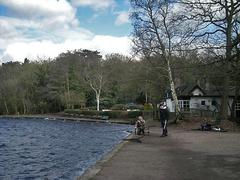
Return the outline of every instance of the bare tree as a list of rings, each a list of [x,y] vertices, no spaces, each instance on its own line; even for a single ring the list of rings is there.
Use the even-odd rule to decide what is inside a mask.
[[[86,74],[85,79],[86,81],[95,93],[96,101],[97,103],[96,108],[98,112],[100,109],[100,98],[104,82],[103,75],[101,71],[96,71],[94,73],[90,73],[88,75],[88,73]]]
[[[97,103],[96,108],[98,112],[100,109],[100,99],[103,87],[105,83],[104,73],[102,63],[102,59],[98,52],[97,51],[93,51],[83,50],[85,65],[83,73],[84,78],[87,83],[91,88],[94,91]]]
[[[222,71],[223,75],[223,81],[222,79],[223,89],[222,103],[221,113],[222,119],[227,119],[228,113],[228,105],[229,85],[230,77],[229,73],[231,70],[231,66],[232,62],[236,60],[239,55],[239,51],[235,51],[236,48],[239,49],[240,37],[240,0],[180,0],[185,5],[186,9],[189,13],[187,19],[191,19],[197,25],[193,34],[192,35],[194,44],[198,46],[198,48],[209,48],[214,49],[217,55],[221,57],[221,61],[223,65]]]
[[[180,46],[187,35],[186,34],[190,28],[189,24],[183,22],[181,9],[179,4],[173,1],[163,0],[130,0],[133,11],[131,15],[132,22],[134,29],[133,36],[134,48],[135,52],[142,55],[146,58],[150,59],[151,56],[155,56],[159,58],[157,59],[164,62],[164,66],[156,65],[155,64],[155,68],[159,68],[164,69],[168,78],[171,91],[175,107],[176,112],[177,122],[180,115],[180,108],[178,104],[178,100],[175,88],[174,79],[172,70],[172,66],[171,62],[173,57],[180,48]],[[159,75],[162,76],[162,74]]]

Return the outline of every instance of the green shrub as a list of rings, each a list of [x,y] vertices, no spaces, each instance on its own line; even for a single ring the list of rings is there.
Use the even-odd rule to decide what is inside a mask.
[[[66,109],[63,111],[67,114],[75,116],[87,117],[91,117],[108,116],[109,118],[118,119],[136,118],[139,116],[143,115],[143,111],[125,111],[119,110],[103,111],[89,110],[71,109]]]
[[[112,110],[126,110],[127,108],[128,107],[124,104],[116,104],[112,106],[111,109]]]
[[[90,106],[86,108],[89,110],[96,110],[96,106]]]
[[[128,114],[127,111],[113,110],[112,111],[108,111],[102,112],[103,117],[104,116],[107,116],[111,118],[127,118]]]
[[[127,107],[127,109],[133,110],[134,109],[144,110],[144,106],[140,104],[128,104]]]
[[[128,118],[137,118],[138,116],[142,116],[143,114],[143,112],[141,111],[128,111]]]
[[[87,116],[94,116],[101,115],[101,111],[91,110],[87,110],[73,109],[65,109],[64,112],[68,114],[84,115]]]
[[[151,103],[145,103],[144,106],[144,111],[154,110],[153,109],[153,107]]]
[[[113,105],[114,103],[115,105],[115,101],[111,98],[105,97],[106,98],[102,98],[100,102],[100,105],[101,109],[108,109],[112,107]]]
[[[76,109],[65,109],[64,112],[69,114],[73,114],[78,112],[80,110]]]

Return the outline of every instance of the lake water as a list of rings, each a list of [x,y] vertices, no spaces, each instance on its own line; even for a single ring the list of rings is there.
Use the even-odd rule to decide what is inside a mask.
[[[128,131],[131,131],[133,127],[129,125],[124,125],[103,123],[77,122],[55,120],[55,121],[31,119],[0,119],[0,179],[30,179],[42,179],[47,178],[52,180],[55,179],[74,179],[83,174],[86,169],[93,165],[107,153],[113,149],[118,144],[129,134]]]

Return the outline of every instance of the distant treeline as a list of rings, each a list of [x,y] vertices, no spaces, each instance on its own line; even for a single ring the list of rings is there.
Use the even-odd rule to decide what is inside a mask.
[[[97,100],[99,100],[100,109],[106,108],[110,108],[115,104],[125,104],[130,103],[143,104],[148,101],[154,104],[158,103],[164,96],[165,92],[168,88],[168,80],[160,57],[152,57],[149,59],[141,59],[134,60],[129,57],[117,54],[110,54],[103,58],[97,51],[83,50],[75,50],[60,54],[57,58],[51,59],[32,61],[25,59],[24,63],[16,62],[11,62],[3,63],[0,69],[0,76],[1,80],[0,87],[0,114],[23,114],[46,113],[59,112],[65,109],[96,109]],[[209,66],[204,66],[205,62],[195,54],[191,54],[183,57],[175,57],[173,61],[173,73],[177,84],[193,84],[198,80],[203,80],[207,78],[216,84],[221,84],[221,71],[216,64]],[[210,70],[214,67],[214,71]]]

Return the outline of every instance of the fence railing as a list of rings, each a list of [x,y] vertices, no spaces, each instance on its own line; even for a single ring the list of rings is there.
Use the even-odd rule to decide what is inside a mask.
[[[219,112],[209,110],[201,109],[189,109],[189,111],[185,111],[183,112],[185,116],[189,116],[204,117],[208,117],[217,118],[219,114]]]
[[[216,120],[217,120],[219,116],[219,112],[209,110],[199,109],[190,109],[187,111],[182,111],[183,114],[185,118],[192,117],[201,117],[212,118]],[[145,119],[155,119],[155,120],[159,119],[159,111],[157,110],[155,111],[144,111],[142,115],[143,115]],[[176,118],[174,112],[170,112],[169,115],[170,115],[170,119],[173,120]]]

